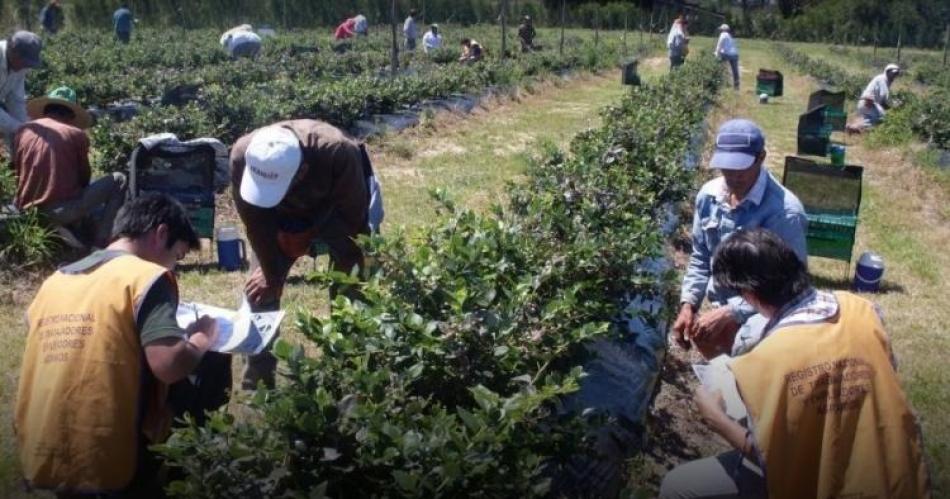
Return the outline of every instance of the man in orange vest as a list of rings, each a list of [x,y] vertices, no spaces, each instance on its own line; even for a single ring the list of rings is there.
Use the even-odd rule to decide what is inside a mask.
[[[162,493],[156,461],[146,448],[167,438],[171,416],[166,399],[168,386],[193,373],[218,336],[216,322],[205,316],[183,330],[177,325],[178,289],[172,270],[185,253],[200,246],[198,238],[180,203],[165,195],[148,193],[129,202],[119,212],[114,229],[115,240],[105,249],[58,270],[44,282],[27,312],[29,330],[19,384],[14,426],[24,477],[31,487],[56,491],[60,496],[154,497]]]
[[[713,262],[714,278],[724,286],[737,292],[768,319],[762,339],[751,351],[727,361],[740,400],[732,401],[746,410],[728,412],[747,415],[736,421],[728,415],[721,392],[699,387],[695,398],[700,412],[713,429],[735,447],[736,451],[683,464],[665,476],[660,493],[661,498],[734,497],[767,497],[778,499],[857,497],[876,498],[925,498],[930,496],[929,478],[924,461],[920,430],[895,372],[888,339],[873,303],[848,292],[829,293],[815,290],[799,257],[780,237],[765,229],[740,230],[718,247]]]

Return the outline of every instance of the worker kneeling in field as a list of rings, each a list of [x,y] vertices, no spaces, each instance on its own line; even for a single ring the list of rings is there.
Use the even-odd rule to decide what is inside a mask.
[[[736,355],[751,348],[757,341],[765,321],[750,304],[732,290],[722,288],[711,277],[712,256],[718,246],[739,229],[761,227],[774,231],[782,237],[803,263],[807,263],[806,238],[807,220],[804,209],[797,197],[778,182],[763,166],[766,156],[764,135],[756,124],[748,120],[736,119],[724,123],[718,131],[715,150],[709,166],[722,172],[722,176],[707,182],[701,189],[696,198],[692,227],[692,249],[681,290],[681,308],[672,328],[674,337],[681,346],[689,348],[691,340],[707,359],[729,352]],[[697,317],[703,298],[707,298],[716,308]]]
[[[219,41],[233,60],[242,57],[255,58],[261,49],[262,39],[254,32],[252,26],[248,24],[244,24],[231,29],[224,33],[221,37]]]
[[[480,43],[469,38],[462,38],[460,43],[462,51],[459,58],[459,62],[465,64],[477,62],[481,60],[483,56],[483,49]]]
[[[379,200],[377,188],[368,157],[361,145],[333,126],[320,121],[304,119],[280,122],[257,130],[239,139],[233,146],[230,159],[232,188],[238,213],[245,226],[250,244],[256,256],[257,264],[245,286],[245,292],[253,311],[277,310],[289,271],[296,259],[307,254],[315,241],[327,246],[334,270],[349,273],[363,264],[363,253],[354,238],[376,229],[382,218],[381,202],[370,207],[370,203]],[[269,386],[273,386],[276,358],[268,352],[249,357],[243,379],[243,387],[253,389],[261,379]]]
[[[56,226],[57,233],[71,246],[82,248],[90,244],[101,248],[109,243],[114,219],[126,196],[126,176],[120,173],[109,174],[90,183],[91,171],[88,158],[90,143],[84,130],[92,125],[92,119],[88,112],[76,103],[76,93],[68,87],[59,87],[46,96],[28,102],[28,114],[33,120],[23,125],[15,135],[13,163],[17,180],[15,204],[21,210],[36,207]],[[82,230],[84,225],[91,225],[91,241]],[[74,231],[82,237],[77,238]]]
[[[763,340],[750,352],[729,360],[720,385],[738,395],[725,402],[721,392],[699,387],[694,400],[707,423],[736,449],[725,454],[690,462],[673,469],[663,480],[660,498],[738,497],[803,498],[929,498],[929,482],[918,425],[896,375],[887,334],[872,302],[848,292],[829,293],[815,290],[798,255],[777,235],[761,228],[739,231],[719,247],[714,258],[713,275],[722,286],[740,294],[768,319]]]
[[[863,130],[874,126],[881,122],[886,114],[886,110],[890,108],[890,87],[901,73],[900,67],[895,64],[888,64],[883,73],[876,76],[871,80],[861,95],[857,104],[857,111],[861,118],[861,122],[849,124],[846,130],[851,133],[859,133]]]
[[[178,289],[172,270],[186,253],[199,247],[199,240],[180,203],[163,194],[146,194],[127,203],[116,218],[115,239],[108,247],[55,272],[43,284],[27,311],[28,333],[19,384],[14,426],[24,476],[31,487],[54,490],[62,496],[155,497],[162,489],[157,461],[147,448],[167,438],[173,415],[166,398],[170,385],[194,374],[218,335],[215,320],[204,316],[183,330],[177,325]]]

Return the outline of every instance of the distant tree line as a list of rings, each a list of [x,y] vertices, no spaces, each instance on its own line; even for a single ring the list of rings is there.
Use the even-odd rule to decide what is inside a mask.
[[[950,0],[555,0],[398,0],[398,16],[401,20],[411,8],[417,9],[423,22],[470,24],[497,22],[504,4],[513,25],[521,15],[531,15],[539,25],[559,25],[563,1],[566,21],[571,26],[610,29],[645,29],[664,32],[678,12],[688,12],[691,33],[712,35],[723,21],[730,24],[738,36],[789,40],[894,46],[900,37],[903,44],[924,47],[942,47],[950,14]],[[222,27],[243,23],[289,28],[331,26],[356,13],[363,13],[375,25],[389,22],[391,0],[129,0],[130,7],[145,26]],[[70,0],[64,3],[68,25],[108,27],[119,0]],[[46,0],[0,0],[0,28],[36,26],[36,17]]]

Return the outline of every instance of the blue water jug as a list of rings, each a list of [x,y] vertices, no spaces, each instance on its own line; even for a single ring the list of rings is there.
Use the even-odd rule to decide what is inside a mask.
[[[856,267],[853,283],[854,290],[861,292],[877,292],[880,288],[880,284],[885,268],[884,262],[882,257],[872,252],[866,252],[861,255]]]
[[[235,271],[241,269],[243,266],[247,255],[245,243],[240,237],[238,231],[235,227],[220,227],[217,233],[217,243],[218,263],[219,267],[227,271]]]

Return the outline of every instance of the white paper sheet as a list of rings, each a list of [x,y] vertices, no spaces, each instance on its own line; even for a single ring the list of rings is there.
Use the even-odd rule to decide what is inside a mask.
[[[176,316],[177,321],[180,327],[185,328],[196,320],[196,316],[200,317],[206,315],[216,320],[218,324],[218,338],[211,347],[212,351],[235,354],[257,354],[263,351],[271,342],[285,313],[284,311],[264,312],[252,313],[245,297],[237,311],[222,308],[198,303],[186,302],[180,302]]]
[[[747,410],[738,391],[735,378],[728,365],[731,358],[726,355],[721,355],[711,360],[708,364],[693,364],[692,368],[697,377],[706,389],[713,392],[721,391],[725,405],[726,414],[736,421],[748,416]]]

